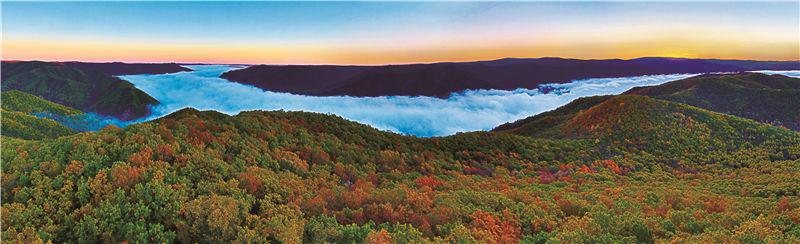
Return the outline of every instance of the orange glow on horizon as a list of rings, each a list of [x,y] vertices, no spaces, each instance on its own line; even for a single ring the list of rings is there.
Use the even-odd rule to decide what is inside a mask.
[[[710,58],[766,60],[800,60],[800,44],[791,41],[775,42],[769,45],[731,38],[724,40],[705,40],[670,38],[659,38],[652,40],[635,40],[624,42],[616,42],[601,37],[589,38],[592,42],[549,40],[545,42],[520,42],[501,45],[467,44],[453,41],[408,47],[385,47],[366,45],[310,45],[204,44],[191,44],[61,41],[7,39],[2,42],[2,60],[82,61],[95,62],[157,62],[241,64],[343,64],[366,65],[490,60],[511,57],[525,58],[536,57],[557,57],[587,59],[598,59],[651,57]],[[560,40],[581,40],[575,37]]]

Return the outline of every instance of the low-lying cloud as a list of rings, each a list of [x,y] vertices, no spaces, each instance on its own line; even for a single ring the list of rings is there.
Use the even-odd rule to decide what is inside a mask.
[[[471,90],[456,94],[446,99],[430,97],[390,96],[382,97],[350,97],[346,96],[320,97],[264,91],[258,88],[229,81],[218,77],[221,73],[234,68],[228,66],[216,65],[190,66],[195,71],[158,75],[130,75],[121,77],[160,101],[161,105],[154,108],[155,113],[149,120],[162,116],[186,107],[192,107],[202,110],[216,110],[231,115],[248,110],[274,110],[305,111],[336,114],[346,118],[385,130],[425,137],[450,135],[459,132],[489,130],[503,123],[513,121],[556,108],[580,97],[599,95],[618,94],[636,86],[655,85],[692,76],[692,74],[659,75],[617,78],[588,79],[575,81],[567,84],[553,84],[547,85],[557,91],[545,94],[538,90],[519,89],[511,91],[499,90]]]
[[[50,119],[79,132],[96,131],[101,129],[107,126],[112,125],[119,127],[124,127],[131,124],[147,121],[152,118],[147,118],[127,121],[123,121],[111,116],[102,115],[91,112],[87,112],[79,115],[63,116],[51,113],[37,113],[31,114],[38,117]]]

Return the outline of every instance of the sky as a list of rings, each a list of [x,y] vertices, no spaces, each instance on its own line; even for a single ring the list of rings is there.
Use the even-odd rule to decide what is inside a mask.
[[[384,64],[487,60],[509,57],[561,57],[586,59],[629,58],[652,56],[770,60],[800,60],[800,1],[776,2],[411,2],[16,2],[2,1],[2,60],[163,62],[261,64]]]

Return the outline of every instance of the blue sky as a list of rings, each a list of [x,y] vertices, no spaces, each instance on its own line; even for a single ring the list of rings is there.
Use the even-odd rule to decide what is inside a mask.
[[[640,56],[666,56],[777,59],[798,59],[800,42],[800,2],[713,2],[709,3],[665,2],[636,3],[624,2],[285,2],[11,2],[3,1],[2,12],[4,59],[156,61],[190,61],[260,63],[395,63],[466,60],[518,57],[558,56],[584,58],[630,58]]]

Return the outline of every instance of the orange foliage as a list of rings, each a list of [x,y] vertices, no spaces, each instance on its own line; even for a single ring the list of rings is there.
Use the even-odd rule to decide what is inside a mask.
[[[424,187],[428,187],[431,189],[435,189],[443,185],[443,183],[439,180],[434,177],[430,176],[423,176],[425,177],[420,177],[414,180],[414,181],[420,188]]]
[[[613,160],[601,160],[597,162],[610,170],[614,173],[620,175],[624,173],[626,171],[621,167]]]
[[[704,201],[704,208],[706,212],[711,213],[720,213],[725,211],[727,204],[725,199],[723,198],[711,198]]]
[[[558,208],[566,215],[572,216],[579,215],[581,207],[579,204],[577,204],[570,200],[566,199],[559,198],[555,198]]]
[[[128,160],[132,165],[137,166],[148,166],[150,163],[152,158],[153,152],[153,150],[149,147],[145,146],[138,152],[131,155],[128,159]]]
[[[580,172],[587,173],[596,173],[596,170],[595,170],[591,168],[586,165],[581,165],[580,169],[579,170]]]
[[[80,174],[82,171],[84,166],[81,162],[76,160],[72,160],[66,169],[66,172],[70,174]]]
[[[392,243],[392,239],[388,232],[385,229],[381,229],[381,230],[377,232],[373,231],[368,234],[364,241],[369,244],[388,244]]]
[[[517,243],[521,237],[522,234],[519,225],[515,220],[518,219],[506,209],[502,213],[502,217],[499,217],[487,212],[480,210],[473,212],[470,216],[472,221],[470,225],[474,237],[480,241],[488,243]]]
[[[114,167],[111,171],[111,176],[113,180],[112,182],[115,187],[126,189],[138,183],[141,179],[141,175],[146,169],[142,167],[132,167],[127,165]]]
[[[778,201],[777,206],[779,212],[783,212],[794,209],[796,204],[793,204],[787,197],[783,197]]]
[[[166,144],[160,144],[156,146],[155,154],[157,159],[162,161],[171,162],[174,158],[174,154],[175,154],[173,149],[170,145]]]
[[[547,211],[551,208],[543,201],[542,201],[540,197],[537,197],[534,199],[534,203],[539,207],[546,211]]]
[[[162,124],[156,127],[156,133],[160,135],[162,139],[163,139],[168,142],[174,142],[175,140],[171,130],[166,127],[166,126]]]

